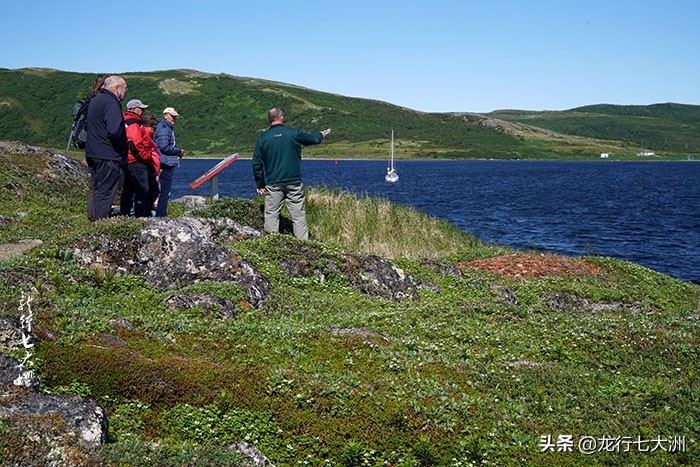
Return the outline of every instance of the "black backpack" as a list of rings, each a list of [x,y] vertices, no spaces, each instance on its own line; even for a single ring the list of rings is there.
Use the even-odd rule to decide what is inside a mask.
[[[69,150],[71,145],[78,149],[84,149],[87,141],[87,133],[86,128],[88,108],[91,98],[85,97],[76,102],[73,107],[73,121],[69,141],[66,149]]]

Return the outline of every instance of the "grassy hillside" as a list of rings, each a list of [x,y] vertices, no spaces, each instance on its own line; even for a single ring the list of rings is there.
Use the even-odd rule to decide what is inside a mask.
[[[141,73],[123,73],[129,84],[127,99],[140,98],[158,115],[166,106],[174,106],[182,115],[177,124],[177,141],[193,155],[223,156],[235,152],[250,157],[257,136],[266,126],[266,110],[276,105],[286,110],[287,124],[311,131],[332,127],[333,135],[323,145],[307,149],[306,157],[351,158],[386,158],[388,153],[387,141],[392,127],[397,134],[397,158],[553,158],[590,157],[605,151],[622,152],[623,144],[599,139],[613,139],[607,133],[587,134],[585,138],[547,132],[524,125],[516,126],[475,114],[424,113],[373,100],[353,98],[311,90],[289,84],[220,74],[207,74],[190,70],[172,70]],[[65,149],[70,127],[72,104],[85,93],[94,79],[93,74],[67,72],[45,69],[0,70],[0,134],[4,139]]]
[[[0,242],[30,237],[44,239],[44,246],[15,259],[0,262],[0,315],[17,316],[21,293],[34,295],[34,330],[39,336],[32,361],[46,392],[91,395],[109,414],[111,440],[94,453],[72,445],[71,465],[237,465],[227,444],[242,440],[261,450],[275,465],[394,466],[526,465],[531,466],[700,465],[699,356],[700,286],[685,283],[631,263],[603,257],[575,258],[519,252],[485,244],[447,224],[410,209],[345,193],[314,191],[309,194],[310,243],[283,234],[227,243],[264,273],[272,285],[271,298],[260,310],[244,304],[238,284],[207,281],[170,291],[157,291],[141,277],[80,265],[66,245],[80,234],[97,232],[110,238],[126,238],[142,226],[137,219],[111,219],[92,224],[84,218],[86,184],[55,177],[44,153],[6,145],[0,152]],[[358,292],[331,265],[349,251],[384,254],[420,284],[415,300],[394,301]],[[56,420],[0,417],[0,451],[6,464],[39,465],[58,454]],[[259,200],[222,199],[200,215],[229,217],[247,225],[261,226]],[[584,437],[660,440],[664,449],[602,450],[589,455],[580,452],[578,441]],[[215,309],[169,307],[166,298],[179,293],[212,295],[237,303],[232,317],[224,320]],[[543,439],[557,443],[560,435],[572,435],[572,453],[546,449]],[[26,436],[25,426],[45,423],[48,428],[41,438]],[[422,226],[420,251],[405,248],[416,242],[408,225]],[[290,261],[318,274],[288,273]],[[377,219],[403,219],[387,230],[377,226]],[[667,441],[675,436],[685,440],[683,450]]]
[[[700,151],[700,106],[669,103],[643,106],[597,105],[586,106],[564,111],[553,111],[537,112],[522,110],[499,110],[488,115],[508,121],[531,125],[571,135],[621,141],[627,152],[634,153],[640,149],[648,149],[697,155]]]

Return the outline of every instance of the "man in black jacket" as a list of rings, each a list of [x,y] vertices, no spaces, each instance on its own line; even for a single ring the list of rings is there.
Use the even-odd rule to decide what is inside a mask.
[[[123,168],[127,162],[128,147],[124,121],[121,108],[120,101],[126,96],[127,88],[125,80],[118,76],[111,76],[106,79],[100,92],[90,101],[87,117],[87,140],[85,149],[86,159],[92,178],[92,184],[88,197],[88,217],[92,222],[109,216],[112,202],[116,192],[123,181]]]

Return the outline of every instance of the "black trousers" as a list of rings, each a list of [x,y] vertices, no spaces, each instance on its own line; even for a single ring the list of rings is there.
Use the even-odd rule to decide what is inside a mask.
[[[92,179],[92,184],[88,196],[87,210],[88,218],[93,221],[109,217],[111,209],[111,205],[117,190],[123,183],[124,176],[122,164],[119,161],[98,159],[86,156],[86,160]]]
[[[150,208],[148,204],[149,186],[149,174],[148,167],[145,162],[139,161],[128,164],[125,175],[124,187],[122,194],[120,205],[121,214],[129,216],[133,206],[135,217],[145,217],[150,216]]]
[[[153,168],[149,168],[148,182],[149,186],[149,190],[147,200],[147,209],[148,215],[151,215],[151,211],[156,210],[155,202],[158,198],[160,193],[160,188],[157,176]]]

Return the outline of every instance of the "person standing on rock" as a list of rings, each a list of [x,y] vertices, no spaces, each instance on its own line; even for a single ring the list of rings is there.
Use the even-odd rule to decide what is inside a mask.
[[[265,196],[264,230],[268,232],[279,232],[279,218],[283,200],[286,205],[292,219],[294,236],[302,240],[308,240],[308,230],[305,212],[303,185],[301,175],[301,146],[319,144],[331,131],[326,130],[311,134],[296,129],[285,127],[283,110],[272,107],[268,112],[269,129],[258,138],[253,154],[253,171],[258,193]]]
[[[153,138],[157,145],[161,156],[160,189],[160,194],[156,211],[156,216],[161,217],[165,217],[170,196],[173,178],[175,169],[179,167],[180,159],[184,156],[185,151],[176,145],[174,130],[174,126],[179,113],[172,107],[166,107],[163,112],[163,118],[158,125],[153,136]]]
[[[123,78],[114,75],[106,78],[102,87],[89,104],[87,118],[87,137],[85,149],[86,161],[92,178],[92,182],[88,197],[87,215],[90,220],[95,221],[109,216],[113,199],[117,190],[123,182],[123,171],[127,161],[128,147],[125,126],[120,103],[127,93],[127,84]]]

